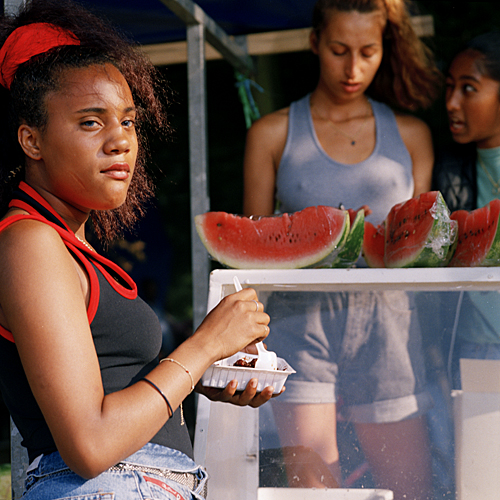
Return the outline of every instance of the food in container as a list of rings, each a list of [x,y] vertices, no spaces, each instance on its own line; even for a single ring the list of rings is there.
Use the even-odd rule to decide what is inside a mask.
[[[291,374],[296,372],[283,358],[277,358],[277,369],[267,370],[233,365],[240,360],[249,363],[258,356],[242,352],[240,352],[230,357],[215,363],[208,368],[202,377],[201,381],[203,386],[219,388],[225,388],[231,380],[237,380],[238,384],[238,390],[243,390],[252,378],[258,378],[257,392],[261,392],[265,387],[274,386],[274,394],[279,393],[282,389],[287,378]]]

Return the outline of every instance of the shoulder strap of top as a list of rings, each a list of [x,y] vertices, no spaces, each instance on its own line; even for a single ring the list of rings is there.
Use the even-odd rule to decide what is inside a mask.
[[[22,214],[9,217],[0,222],[0,231],[20,220],[37,220],[49,225],[57,231],[67,248],[84,267],[89,277],[90,283],[90,297],[87,312],[88,319],[90,324],[95,316],[98,306],[100,292],[98,278],[93,263],[102,273],[115,290],[126,298],[134,299],[137,295],[137,287],[134,281],[118,266],[104,257],[90,250],[80,241],[52,208],[38,193],[22,181],[15,193],[15,198],[9,203],[9,207],[16,207],[28,212],[28,215]],[[12,333],[0,325],[0,335],[10,341],[15,342]],[[121,285],[111,276],[110,271],[119,277],[126,286]]]
[[[130,276],[117,265],[105,257],[87,248],[75,235],[66,224],[44,198],[39,195],[34,189],[24,182],[21,182],[15,193],[15,198],[10,202],[9,207],[14,206],[22,209],[31,214],[35,214],[42,215],[47,221],[51,225],[58,231],[68,247],[76,247],[79,251],[79,256],[83,254],[95,264],[103,274],[106,279],[116,291],[126,298],[133,299],[137,296],[137,286]],[[112,275],[117,276],[123,285],[120,284]]]
[[[66,224],[57,214],[53,209],[36,191],[23,181],[22,181],[19,186],[14,192],[14,197],[9,204],[9,208],[14,207],[22,209],[31,214],[36,213],[42,216],[48,221],[70,232],[69,228]]]
[[[289,107],[288,124],[288,129],[287,142],[284,150],[295,148],[298,140],[304,140],[305,135],[312,140],[313,135],[311,132],[311,121],[312,121],[310,113],[310,94],[308,94],[297,101],[292,102]],[[285,151],[283,153],[285,156]]]
[[[96,313],[99,300],[99,285],[97,275],[94,268],[89,261],[66,237],[65,231],[58,225],[50,222],[41,215],[33,214],[23,214],[9,217],[3,220],[0,224],[0,231],[21,220],[36,220],[49,225],[55,229],[60,235],[69,251],[71,251],[77,260],[81,262],[89,276],[90,282],[90,297],[87,312],[89,323],[91,323]],[[0,325],[0,335],[10,341],[14,343],[14,338],[11,332]]]

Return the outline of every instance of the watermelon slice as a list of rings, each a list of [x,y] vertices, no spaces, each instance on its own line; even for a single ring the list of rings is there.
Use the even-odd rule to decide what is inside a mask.
[[[242,269],[293,269],[307,267],[318,267],[330,265],[337,255],[345,240],[349,231],[349,219],[347,211],[327,206],[308,207],[298,212],[254,219],[221,212],[209,212],[195,216],[195,225],[202,242],[213,259],[228,267]]]
[[[496,266],[500,265],[500,234],[498,227],[500,212],[500,199],[494,199],[490,203],[483,207],[470,212],[463,210],[459,210],[451,214],[451,219],[458,221],[458,232],[457,245],[453,255],[448,266],[457,267]]]
[[[363,256],[368,266],[372,268],[384,268],[385,266],[384,260],[385,238],[385,224],[383,223],[375,227],[370,221],[365,221],[364,226],[364,233],[362,251]]]
[[[348,209],[350,224],[350,229],[345,242],[338,255],[332,264],[332,267],[337,268],[347,268],[355,265],[361,253],[363,241],[364,229],[364,217],[365,213],[364,209],[357,210]]]
[[[432,267],[443,266],[447,264],[456,239],[457,222],[450,219],[450,212],[440,192],[432,191],[420,195],[405,202],[395,205],[388,214],[386,221],[384,260],[386,267],[394,268],[409,267]]]

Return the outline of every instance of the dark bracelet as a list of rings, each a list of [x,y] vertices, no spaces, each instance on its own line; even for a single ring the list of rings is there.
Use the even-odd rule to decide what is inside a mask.
[[[160,388],[155,384],[151,381],[145,377],[144,377],[140,380],[142,380],[150,384],[153,388],[157,390],[157,391],[162,397],[166,403],[170,412],[170,416],[168,417],[172,417],[174,412],[166,396]]]

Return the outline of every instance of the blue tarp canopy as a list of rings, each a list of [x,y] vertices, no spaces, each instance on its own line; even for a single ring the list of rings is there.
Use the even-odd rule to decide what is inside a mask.
[[[195,2],[229,35],[243,35],[247,34],[307,27],[311,25],[311,13],[315,0],[253,0],[249,1],[231,0],[199,0]],[[81,3],[99,14],[104,16],[127,34],[134,40],[142,44],[152,44],[183,40],[186,36],[184,23],[174,15],[170,9],[159,0],[81,0]]]

